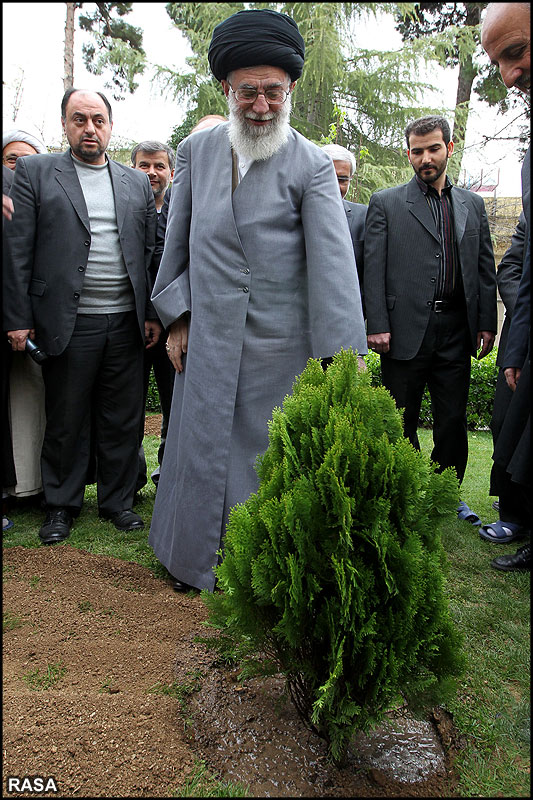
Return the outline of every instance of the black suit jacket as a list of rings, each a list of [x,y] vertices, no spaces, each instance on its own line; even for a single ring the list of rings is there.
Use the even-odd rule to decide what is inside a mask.
[[[155,284],[155,281],[163,253],[168,216],[169,206],[172,186],[170,184],[165,193],[163,204],[160,211],[157,215],[156,236],[155,247],[151,267],[152,285]]]
[[[498,290],[505,307],[505,317],[500,336],[496,364],[502,367],[510,324],[517,297],[520,280],[522,276],[526,242],[526,226],[524,213],[521,212],[516,228],[512,236],[511,244],[502,258],[497,270],[497,280]]]
[[[441,245],[431,210],[414,176],[407,184],[379,191],[371,197],[366,219],[364,253],[365,264],[364,287],[368,334],[391,332],[389,357],[404,360],[412,359],[418,352],[428,325],[442,254]],[[455,231],[460,261],[472,355],[476,354],[477,333],[482,330],[497,332],[496,272],[488,221],[483,199],[476,194],[454,186],[451,191],[454,215]]]
[[[61,154],[41,154],[18,158],[11,194],[16,211],[10,224],[6,229],[8,255],[4,269],[4,330],[19,330],[35,328],[37,342],[50,355],[59,355],[69,343],[76,321],[78,303],[82,290],[91,241],[90,223],[82,190],[69,150]],[[147,174],[108,160],[114,195],[119,238],[125,264],[134,292],[139,331],[144,342],[144,321],[158,318],[150,301],[151,284],[149,269],[154,248],[156,213],[152,189]]]
[[[353,245],[360,286],[362,293],[363,287],[364,263],[364,239],[365,223],[367,211],[367,206],[363,204],[349,202],[343,199],[343,205],[345,210]]]
[[[530,149],[528,149],[524,162],[522,172],[522,192],[523,208],[526,224],[526,246],[523,272],[520,283],[507,343],[503,367],[512,367],[523,368],[525,360],[529,353],[530,341],[531,295],[530,262],[531,257],[530,248],[531,225],[530,208]]]

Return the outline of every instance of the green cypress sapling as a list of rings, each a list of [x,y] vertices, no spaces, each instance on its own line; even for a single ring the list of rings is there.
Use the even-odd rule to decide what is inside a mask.
[[[371,385],[369,374],[359,371],[355,354],[342,350],[324,373],[318,360],[310,360],[280,409],[276,408],[269,426],[269,447],[258,463],[259,489],[246,502],[231,509],[222,561],[215,571],[221,593],[205,594],[212,625],[222,629],[215,646],[241,660],[245,675],[283,673],[289,693],[302,720],[327,741],[331,758],[341,762],[354,732],[375,726],[400,693],[406,697],[419,696],[429,688],[440,690],[464,668],[459,635],[452,622],[444,589],[445,558],[437,526],[454,515],[458,500],[457,478],[451,469],[438,474],[434,465],[403,437],[401,418],[388,391]]]

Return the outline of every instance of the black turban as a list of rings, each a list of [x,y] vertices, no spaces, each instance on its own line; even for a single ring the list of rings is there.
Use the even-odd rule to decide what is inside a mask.
[[[287,15],[271,10],[241,10],[217,25],[214,30],[208,53],[209,64],[214,75],[219,81],[225,79],[232,70],[262,65],[273,66],[286,70],[292,82],[299,78],[303,70],[305,43],[294,20]]]

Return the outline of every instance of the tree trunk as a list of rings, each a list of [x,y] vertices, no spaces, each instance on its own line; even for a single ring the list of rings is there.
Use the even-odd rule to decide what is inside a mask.
[[[469,113],[469,106],[473,83],[478,71],[473,62],[473,57],[469,56],[464,62],[460,64],[455,109],[455,117],[452,138],[454,142],[456,157],[450,165],[448,171],[453,182],[456,182],[461,170],[464,149],[465,137]],[[465,26],[475,26],[480,23],[481,15],[481,7],[477,4],[465,4],[467,11]]]
[[[74,69],[74,21],[75,17],[76,3],[70,2],[66,3],[67,8],[65,28],[64,49],[64,90],[65,92],[73,87],[74,83],[73,79]]]

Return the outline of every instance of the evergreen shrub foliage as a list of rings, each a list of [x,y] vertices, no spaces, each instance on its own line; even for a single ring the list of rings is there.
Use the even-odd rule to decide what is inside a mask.
[[[442,690],[464,667],[460,637],[452,622],[443,586],[445,557],[436,526],[449,515],[455,516],[458,499],[457,479],[451,469],[437,475],[434,466],[403,437],[401,418],[388,391],[371,386],[370,374],[358,371],[356,355],[342,350],[324,373],[318,361],[310,360],[281,408],[275,408],[269,427],[269,448],[258,462],[259,488],[245,503],[232,508],[225,539],[225,554],[216,571],[220,593],[202,595],[210,610],[210,625],[222,630],[210,641],[222,654],[243,663],[243,675],[283,673],[289,693],[301,718],[328,742],[330,757],[341,762],[353,733],[376,725],[400,693],[409,698],[429,688]]]
[[[146,410],[157,413],[161,413],[161,407],[158,389],[153,369],[153,367],[150,372],[149,379],[146,403]]]

